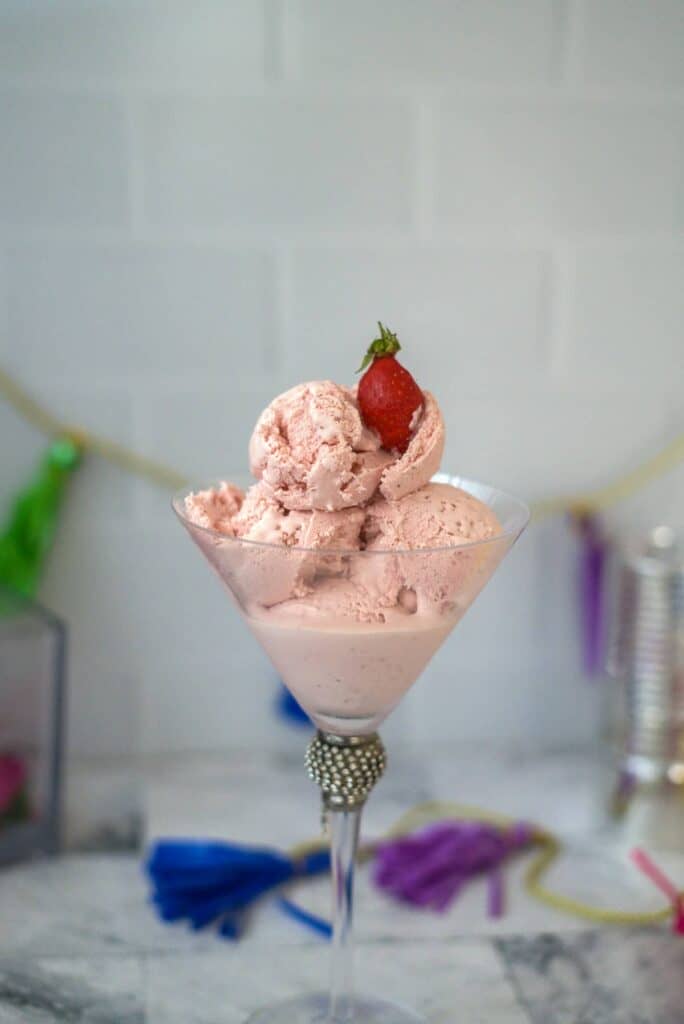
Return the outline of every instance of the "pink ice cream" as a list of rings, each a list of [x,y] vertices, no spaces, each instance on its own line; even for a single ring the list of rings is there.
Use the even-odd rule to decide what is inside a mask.
[[[472,495],[447,483],[429,483],[439,468],[444,446],[444,425],[436,399],[426,391],[405,453],[383,450],[379,437],[364,425],[354,390],[327,381],[303,383],[277,397],[259,417],[249,446],[250,466],[257,482],[244,493],[229,483],[187,496],[184,510],[194,536],[241,606],[250,625],[291,690],[318,723],[341,732],[373,729],[403,695],[480,589],[503,550],[493,542],[502,530],[493,511]]]
[[[396,500],[416,490],[429,482],[439,470],[443,453],[445,440],[445,428],[441,413],[434,397],[428,392],[424,392],[424,407],[419,413],[413,436],[405,453],[390,464],[383,472],[379,488],[380,494],[387,499]]]
[[[370,550],[386,550],[447,547],[473,541],[487,540],[500,532],[500,526],[494,512],[471,494],[450,484],[434,482],[412,491],[397,500],[378,499],[366,509],[365,528],[365,549]]]
[[[231,536],[235,536],[233,520],[240,510],[244,496],[241,489],[227,482],[223,482],[217,487],[190,494],[185,498],[185,510],[188,517],[193,523],[204,528],[214,530]]]
[[[363,535],[366,552],[397,552],[394,556],[384,555],[380,558],[360,560],[355,565],[355,573],[359,583],[374,591],[379,605],[411,605],[417,613],[459,614],[465,611],[488,576],[492,554],[486,544],[469,547],[469,542],[487,541],[498,536],[501,528],[493,511],[468,492],[445,483],[430,483],[396,501],[380,499],[371,504],[366,511]],[[432,549],[429,558],[422,558],[414,553],[425,548]]]
[[[244,592],[246,600],[267,609],[293,597],[301,597],[310,592],[313,578],[325,565],[329,573],[340,567],[340,557],[333,554],[323,557],[325,549],[358,550],[365,513],[359,508],[330,512],[318,510],[289,511],[280,505],[261,481],[244,493],[233,485],[222,483],[219,488],[191,494],[186,499],[186,512],[193,523],[211,530],[197,535],[198,542],[213,565],[220,561],[222,576],[228,566],[234,577],[233,588]],[[249,546],[234,544],[235,538],[252,542]]]
[[[329,511],[367,504],[378,492],[388,498],[398,498],[427,483],[439,468],[443,452],[445,432],[440,410],[433,396],[426,392],[424,407],[419,414],[413,436],[406,452],[398,457],[381,449],[378,436],[363,425],[354,390],[325,381],[301,384],[277,397],[259,417],[250,442],[250,468],[285,509],[320,509]]]
[[[364,426],[352,391],[328,381],[301,384],[277,397],[259,417],[249,447],[251,473],[262,481],[276,499],[287,509],[318,509],[331,511],[366,504],[377,490],[384,468],[393,460],[389,453],[381,451],[379,438]]]

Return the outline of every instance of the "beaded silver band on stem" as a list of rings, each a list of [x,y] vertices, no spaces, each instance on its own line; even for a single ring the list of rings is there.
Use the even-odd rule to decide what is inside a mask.
[[[380,736],[376,733],[365,736],[341,736],[319,730],[307,749],[305,761],[309,777],[319,785],[322,791],[324,811],[351,811],[363,805],[372,789],[384,772],[386,765],[386,752]]]

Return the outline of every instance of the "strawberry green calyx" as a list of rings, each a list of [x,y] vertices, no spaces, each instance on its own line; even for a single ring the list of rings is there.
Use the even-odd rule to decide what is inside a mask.
[[[378,322],[380,337],[374,339],[368,349],[360,366],[356,372],[360,373],[377,357],[388,356],[393,355],[401,349],[401,347],[396,334],[388,329],[380,322]]]

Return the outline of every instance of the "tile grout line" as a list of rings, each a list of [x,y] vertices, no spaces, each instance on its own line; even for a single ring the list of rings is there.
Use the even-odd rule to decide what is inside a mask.
[[[279,87],[276,95],[283,99],[326,99],[353,100],[374,98],[380,101],[414,98],[425,85],[436,95],[463,106],[488,106],[493,103],[554,105],[571,99],[582,103],[640,109],[655,106],[679,110],[684,103],[684,87],[641,84],[630,81],[604,85],[585,82],[583,66],[584,10],[580,0],[572,0],[567,20],[559,20],[556,65],[561,65],[558,81],[521,84],[515,80],[505,81],[438,76],[421,84],[410,76],[390,81],[384,76],[362,75],[353,81],[342,78],[301,78],[297,76],[298,50],[290,19],[280,0],[264,0],[271,15],[265,26],[262,76],[248,76],[218,85],[209,81],[181,82],[170,77],[144,78],[117,76],[78,76],[68,73],[8,75],[0,69],[0,92],[40,98],[47,95],[124,100],[128,98],[210,101],[214,102],[273,98],[275,85]]]
[[[267,345],[267,358],[270,353],[272,360],[272,371],[281,386],[285,386],[288,347],[287,342],[292,316],[292,249],[285,243],[276,245],[272,252],[272,292],[271,315],[273,330],[273,339],[271,348]]]
[[[136,97],[128,96],[125,100],[125,130],[127,189],[127,200],[131,239],[132,243],[140,243],[145,236],[145,172],[143,154],[143,140],[142,111],[140,104]]]
[[[562,380],[567,369],[571,352],[572,320],[572,302],[574,291],[574,265],[569,245],[565,242],[560,240],[551,249],[547,278],[545,317],[542,318],[542,330],[545,319],[548,336],[547,354],[549,375],[552,381],[557,382]]]
[[[286,74],[286,14],[283,0],[262,0],[264,55],[264,76],[267,83],[275,85],[282,82]]]
[[[585,32],[585,15],[584,0],[566,0],[566,5],[563,13],[557,11],[555,16],[557,20],[557,46],[554,58],[560,68],[560,81],[564,87],[570,91],[583,92],[583,51]]]
[[[435,108],[426,95],[418,95],[411,105],[413,118],[413,142],[415,149],[413,156],[413,211],[412,218],[418,242],[423,244],[434,236],[435,214],[434,216],[436,180],[436,125]]]
[[[298,66],[298,48],[290,8],[291,4],[286,0],[266,0],[271,9],[273,44],[277,51],[277,62],[280,84],[296,89],[301,88],[307,91],[306,84],[299,86],[295,79]]]
[[[0,359],[9,361],[11,345],[10,338],[10,299],[9,270],[10,248],[5,239],[0,246]]]
[[[287,228],[285,232],[276,228],[231,228],[230,224],[219,228],[205,228],[179,223],[167,228],[149,224],[143,215],[142,181],[138,180],[135,189],[129,185],[129,193],[138,192],[134,202],[137,208],[136,241],[154,247],[204,247],[226,252],[257,251],[282,243],[294,247],[320,247],[343,251],[356,248],[412,248],[416,242],[416,232],[411,228],[392,229],[382,228],[366,230],[360,227],[348,230]],[[557,244],[618,252],[626,251],[661,250],[669,255],[684,254],[684,231],[664,231],[582,232],[561,234],[554,230],[511,230],[503,233],[490,227],[443,227],[436,225],[431,211],[426,211],[425,222],[430,214],[429,237],[420,240],[433,249],[480,250],[512,253],[550,248]],[[79,247],[98,246],[125,247],[131,244],[131,227],[111,228],[88,227],[65,228],[58,225],[41,227],[2,224],[5,246],[28,248],[34,246]],[[429,167],[423,174],[432,176]]]

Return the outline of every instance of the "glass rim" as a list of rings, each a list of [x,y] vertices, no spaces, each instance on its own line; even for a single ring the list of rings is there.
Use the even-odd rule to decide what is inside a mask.
[[[530,509],[523,501],[508,493],[485,483],[440,471],[432,477],[430,482],[451,484],[482,500],[473,488],[488,491],[516,507],[517,513],[512,524],[491,537],[435,547],[366,549],[350,548],[327,548],[283,545],[275,542],[254,540],[231,536],[219,530],[196,523],[185,514],[184,501],[187,496],[201,490],[206,490],[229,481],[221,480],[210,481],[196,488],[185,486],[172,496],[171,505],[174,512],[183,525],[222,542],[251,548],[301,554],[314,554],[318,556],[372,556],[391,555],[414,556],[471,550],[496,544],[506,539],[515,541],[527,525],[530,518]]]

